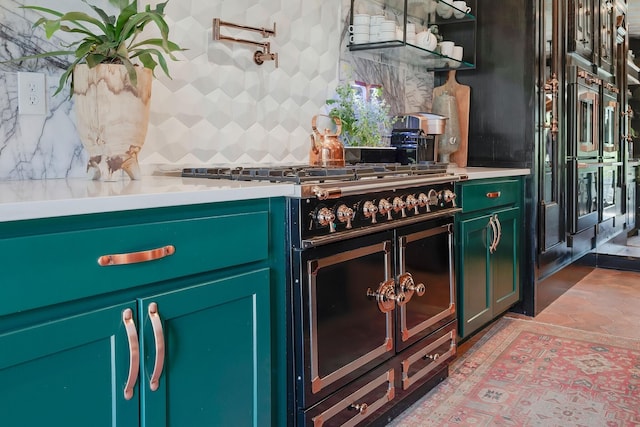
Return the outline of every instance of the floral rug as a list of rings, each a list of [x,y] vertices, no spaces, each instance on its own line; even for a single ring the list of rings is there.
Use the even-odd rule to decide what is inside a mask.
[[[394,420],[390,425],[398,427],[455,426],[591,426],[595,427],[640,426],[640,341],[583,331],[525,320],[504,317],[466,353],[452,364],[449,377]]]

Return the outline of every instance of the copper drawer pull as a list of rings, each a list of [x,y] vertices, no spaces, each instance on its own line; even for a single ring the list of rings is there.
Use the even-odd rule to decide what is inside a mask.
[[[152,326],[155,343],[155,359],[154,368],[149,383],[150,391],[156,391],[159,387],[159,381],[163,371],[165,352],[165,346],[164,335],[161,320],[158,311],[157,303],[153,302],[149,304],[148,311],[149,316]]]
[[[489,198],[499,198],[501,196],[501,192],[499,191],[495,192],[490,192],[486,194],[486,197]]]
[[[129,374],[124,389],[124,394],[125,400],[129,400],[133,397],[134,389],[138,377],[140,360],[139,359],[139,347],[136,326],[133,320],[133,312],[129,307],[122,312],[122,317],[128,339],[129,347]]]
[[[98,257],[98,263],[100,266],[123,265],[139,263],[160,259],[171,255],[175,253],[175,247],[172,245],[168,245],[160,248],[137,252],[121,254],[105,255]]]

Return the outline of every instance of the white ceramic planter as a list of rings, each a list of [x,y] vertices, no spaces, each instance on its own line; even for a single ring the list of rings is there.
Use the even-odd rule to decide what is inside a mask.
[[[124,65],[110,64],[102,64],[90,69],[85,63],[75,67],[73,77],[74,86],[73,91],[77,121],[77,130],[81,140],[90,157],[87,167],[88,176],[93,179],[113,180],[123,176],[122,170],[133,180],[140,179],[141,174],[138,162],[138,154],[144,143],[148,127],[152,77],[151,69],[136,66],[137,76],[137,85],[133,87]]]

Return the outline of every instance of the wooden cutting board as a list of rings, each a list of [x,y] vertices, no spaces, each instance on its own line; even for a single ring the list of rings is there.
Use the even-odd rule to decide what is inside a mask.
[[[433,93],[433,99],[447,92],[455,97],[457,106],[460,130],[460,136],[461,140],[458,150],[450,155],[451,162],[455,162],[460,167],[466,167],[467,163],[468,146],[469,124],[470,94],[471,91],[469,86],[463,85],[457,82],[455,78],[456,70],[451,70],[448,74],[447,80],[444,85],[434,88]]]

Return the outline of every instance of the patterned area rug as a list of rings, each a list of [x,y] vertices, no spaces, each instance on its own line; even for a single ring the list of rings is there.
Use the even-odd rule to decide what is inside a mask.
[[[452,364],[449,378],[435,388],[403,413],[389,425],[398,427],[453,426],[556,426],[560,427],[577,426],[609,427],[618,426],[640,426],[640,341],[587,332],[530,321],[504,317],[464,355]]]

